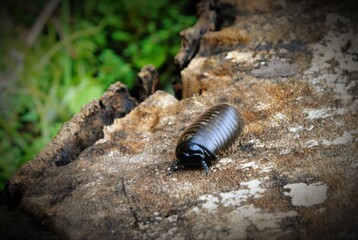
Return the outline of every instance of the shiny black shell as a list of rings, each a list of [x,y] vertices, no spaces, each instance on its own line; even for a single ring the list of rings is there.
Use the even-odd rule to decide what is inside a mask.
[[[203,167],[206,173],[208,173],[208,165],[210,165],[212,160],[216,159],[219,153],[227,151],[237,140],[241,134],[244,126],[244,120],[237,108],[228,104],[219,104],[211,107],[197,117],[192,124],[186,128],[178,140],[175,153],[177,159],[171,167],[170,172],[176,170],[180,167]]]

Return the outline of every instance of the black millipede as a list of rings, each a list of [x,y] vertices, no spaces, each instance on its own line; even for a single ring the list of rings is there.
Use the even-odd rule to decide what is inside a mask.
[[[176,159],[172,166],[169,169],[169,174],[180,168],[195,167],[193,168],[203,167],[207,176],[209,171],[208,166],[210,166],[212,161],[217,159],[218,154],[225,152],[231,148],[237,140],[241,134],[244,126],[244,120],[237,108],[228,104],[218,104],[211,107],[198,116],[184,131],[179,138],[175,150]]]

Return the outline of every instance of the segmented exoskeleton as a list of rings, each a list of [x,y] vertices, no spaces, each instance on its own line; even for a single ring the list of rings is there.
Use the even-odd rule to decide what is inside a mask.
[[[244,121],[242,116],[239,111],[235,107],[228,104],[219,104],[211,107],[201,114],[191,125],[187,127],[179,138],[176,148],[176,160],[169,170],[169,174],[181,167],[198,167],[202,166],[208,175],[208,165],[211,165],[211,162],[216,159],[219,153],[227,151],[237,140],[241,134],[244,126]]]

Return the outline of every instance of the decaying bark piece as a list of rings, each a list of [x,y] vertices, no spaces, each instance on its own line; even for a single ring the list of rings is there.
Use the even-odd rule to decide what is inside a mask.
[[[23,182],[25,178],[30,181],[41,177],[45,171],[49,171],[51,168],[63,166],[68,164],[75,159],[82,151],[90,146],[99,139],[103,137],[103,126],[112,124],[115,118],[123,117],[137,105],[137,101],[129,95],[126,85],[116,82],[110,86],[100,99],[95,100],[87,105],[69,121],[65,123],[55,138],[31,161],[24,165],[8,183],[8,191],[12,200],[12,204],[16,205],[16,203],[22,195],[23,187],[16,183]]]
[[[160,80],[159,79],[159,75],[154,66],[152,65],[145,65],[137,75],[137,79],[136,86],[132,94],[133,98],[134,97],[140,102],[144,101],[148,96],[152,95],[155,91],[159,89]]]
[[[201,38],[206,32],[213,31],[216,29],[216,25],[217,15],[215,11],[210,9],[212,5],[211,1],[201,1],[197,6],[199,18],[196,24],[192,27],[180,32],[180,36],[182,37],[182,44],[181,48],[179,52],[175,58],[175,63],[180,70],[186,67],[190,61],[195,55],[198,51]]]
[[[64,125],[55,139],[48,147],[54,155],[53,158],[46,156],[48,160],[53,159],[57,167],[58,166],[62,166],[68,164],[74,159],[86,148],[90,146],[99,139],[103,137],[103,126],[112,124],[115,118],[123,117],[137,105],[136,100],[130,96],[126,86],[119,82],[117,82],[109,87],[109,88],[98,101],[97,99],[84,107],[81,112]],[[40,153],[39,157],[44,154],[45,150]],[[62,144],[57,145],[58,141]]]

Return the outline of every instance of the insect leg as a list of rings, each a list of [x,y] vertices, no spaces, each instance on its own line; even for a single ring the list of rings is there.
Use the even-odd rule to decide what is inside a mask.
[[[209,174],[209,170],[207,164],[204,159],[201,161],[201,164],[203,167],[207,176]]]
[[[174,170],[175,172],[178,168],[178,165],[180,161],[178,160],[180,159],[176,159],[175,161],[171,166],[168,171],[168,174],[166,175],[169,175],[173,173]]]

